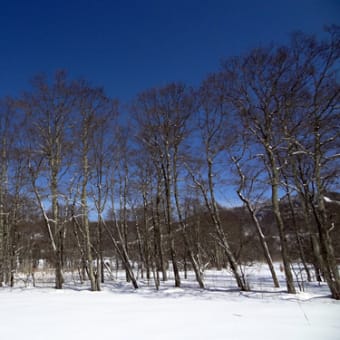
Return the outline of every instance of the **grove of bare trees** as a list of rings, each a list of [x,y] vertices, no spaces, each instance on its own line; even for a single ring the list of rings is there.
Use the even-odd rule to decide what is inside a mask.
[[[126,279],[137,289],[139,274],[159,288],[172,272],[176,288],[180,287],[189,269],[194,272],[199,288],[204,289],[204,268],[229,268],[239,289],[245,291],[252,288],[243,270],[244,264],[254,261],[263,261],[268,265],[275,288],[280,286],[273,264],[274,260],[282,262],[287,292],[295,294],[297,286],[293,265],[299,263],[307,280],[325,280],[334,299],[340,299],[340,279],[338,266],[340,257],[339,171],[340,147],[340,86],[339,79],[340,45],[340,26],[327,28],[324,39],[295,32],[287,44],[256,48],[241,56],[225,59],[219,70],[211,74],[196,88],[180,83],[172,83],[163,87],[144,90],[122,109],[117,100],[108,97],[103,89],[95,87],[82,79],[69,79],[65,71],[57,71],[52,79],[41,75],[35,77],[28,91],[19,96],[0,100],[0,285],[14,285],[18,271],[34,272],[42,260],[54,270],[55,288],[62,289],[65,274],[70,268],[77,270],[80,280],[89,280],[92,291],[100,290],[113,259],[126,273]]]

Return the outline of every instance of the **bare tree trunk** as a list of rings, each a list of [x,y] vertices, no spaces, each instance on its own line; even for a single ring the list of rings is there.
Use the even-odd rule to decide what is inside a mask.
[[[120,221],[122,232],[120,233],[121,237],[121,242],[124,242],[124,250],[125,248],[127,254],[129,253],[128,234],[127,208],[127,195],[128,185],[127,187],[128,181],[128,168],[126,162],[126,160],[124,160],[124,174],[123,181],[119,185],[123,185],[122,190],[120,197],[121,203],[120,209],[122,213],[120,220]],[[126,279],[128,283],[130,280],[130,274],[126,268]]]
[[[174,237],[172,229],[173,228],[172,223],[172,214],[171,191],[171,183],[172,183],[170,167],[170,152],[168,142],[166,139],[165,146],[166,144],[165,153],[165,167],[163,163],[162,166],[163,176],[165,189],[166,205],[166,215],[168,234],[170,246],[170,254],[175,280],[175,287],[180,287],[181,283],[177,262],[175,248],[175,244]]]
[[[123,243],[122,244],[122,240],[121,236],[119,240],[121,245],[121,248],[118,244],[111,231],[104,220],[103,221],[103,225],[107,233],[110,238],[117,253],[122,261],[124,267],[128,276],[129,276],[129,281],[131,281],[134,288],[136,289],[138,288],[138,284],[132,269],[128,255]],[[118,235],[120,232],[118,229]],[[116,228],[117,229],[117,225]]]
[[[144,224],[143,222],[144,230],[144,240],[143,245],[144,263],[145,263],[147,279],[149,280],[150,278],[150,247],[149,242],[150,244],[149,229],[149,221],[148,210],[147,208],[148,204],[145,190],[143,188],[143,194],[142,192],[143,200],[143,216]]]
[[[211,203],[209,206],[211,211],[211,216],[214,222],[215,227],[222,246],[224,250],[232,270],[238,286],[241,290],[245,291],[249,290],[248,285],[244,279],[242,274],[236,261],[226,238],[226,236],[222,228],[218,210],[215,198],[214,187],[213,182],[212,161],[209,157],[207,160],[208,166],[208,181]]]
[[[274,267],[271,255],[259,220],[256,215],[256,212],[252,205],[251,206],[250,200],[243,195],[242,191],[244,188],[246,179],[244,173],[243,173],[240,165],[233,156],[233,161],[237,168],[240,179],[240,184],[238,190],[237,188],[237,193],[242,202],[246,205],[247,209],[249,212],[253,222],[256,228],[257,233],[266,261],[270,270],[274,285],[276,288],[280,287],[279,283]]]
[[[333,298],[339,300],[340,300],[340,279],[339,272],[335,257],[331,239],[329,234],[330,224],[328,221],[323,191],[321,176],[321,147],[320,134],[318,128],[320,125],[317,121],[315,131],[315,140],[314,163],[314,173],[316,185],[317,208],[313,203],[313,211],[318,228],[320,244],[320,251],[323,261],[323,267],[322,269],[331,292]]]
[[[100,277],[100,280],[98,277],[98,282],[99,280],[102,284],[103,283],[105,282],[104,269],[104,264],[103,245],[103,228],[101,218],[101,213],[98,219],[97,232],[97,247],[98,251],[97,262],[97,266],[101,265],[99,266],[97,270]],[[98,203],[101,204],[101,202]]]
[[[174,194],[175,202],[178,218],[182,231],[183,238],[186,250],[189,256],[190,261],[193,267],[195,273],[196,279],[200,287],[200,288],[204,289],[203,273],[199,267],[199,263],[195,257],[186,234],[186,224],[183,218],[180,206],[178,194],[178,183],[177,160],[177,149],[175,146],[175,153],[173,159],[173,170],[174,176],[173,180]],[[186,269],[184,274],[187,275]],[[185,270],[186,268],[186,260],[185,262]]]
[[[161,269],[162,273],[162,279],[163,281],[167,281],[168,277],[167,276],[167,272],[166,268],[164,252],[163,247],[163,237],[161,229],[161,217],[160,212],[161,190],[161,183],[159,178],[158,177],[157,188],[156,201],[155,208],[155,212],[153,212],[154,233],[155,245],[155,252],[156,260],[158,264],[157,270]]]
[[[75,214],[74,208],[73,204],[72,211],[73,232],[77,247],[79,251],[80,255],[80,261],[81,267],[79,271],[80,276],[82,281],[86,280],[86,274],[88,277],[88,269],[86,263],[86,255],[83,245],[82,247],[82,242],[80,238],[79,233],[80,231],[82,234],[82,238],[84,238],[81,227],[79,223]]]
[[[210,202],[209,200],[207,191],[202,184],[196,178],[193,172],[188,168],[191,176],[194,182],[198,187],[201,191],[205,201],[206,207],[208,210],[216,232],[218,241],[224,252],[234,276],[237,284],[239,288],[243,291],[248,291],[249,289],[248,285],[244,278],[236,261],[233,253],[230,247],[225,234],[222,227],[217,206],[215,199],[213,180],[212,166],[213,162],[210,158],[207,158],[208,168],[208,189],[210,196]]]
[[[281,245],[281,251],[284,268],[286,280],[287,289],[288,293],[296,294],[293,277],[291,269],[291,265],[288,252],[288,248],[287,241],[284,229],[284,225],[281,214],[279,205],[278,192],[279,178],[279,174],[274,160],[271,154],[271,160],[272,180],[271,184],[272,194],[272,204],[277,226],[278,227]]]
[[[3,285],[4,279],[4,256],[5,249],[4,242],[4,237],[5,231],[4,233],[5,225],[5,220],[4,199],[4,190],[3,186],[5,182],[4,177],[4,161],[1,166],[1,170],[0,195],[0,287],[4,286]]]
[[[94,291],[99,290],[96,282],[93,265],[92,248],[90,232],[89,219],[88,214],[87,191],[88,180],[89,176],[89,171],[88,156],[89,147],[88,143],[90,123],[90,117],[83,117],[81,136],[82,144],[82,171],[83,175],[82,186],[81,198],[82,216],[82,222],[84,230],[85,239],[86,259],[88,271],[88,275],[90,280],[91,286],[91,290]]]
[[[299,254],[302,262],[302,264],[306,273],[308,282],[311,282],[311,277],[310,272],[306,259],[305,252],[303,248],[302,240],[300,236],[298,225],[297,225],[295,213],[291,197],[289,190],[287,190],[287,193],[290,211],[291,211],[293,226],[295,234],[298,247]]]
[[[55,241],[55,250],[54,254],[55,266],[55,289],[61,289],[64,281],[62,271],[62,250],[61,243],[62,245],[62,240],[60,236],[61,227],[59,221],[58,195],[57,182],[57,171],[55,167],[57,160],[51,159],[51,184],[52,206],[52,219],[54,227],[53,232]]]
[[[7,261],[8,225],[7,211],[5,209],[5,202],[7,190],[7,166],[8,162],[7,145],[7,140],[6,136],[8,123],[8,117],[5,117],[3,122],[0,116],[0,131],[2,134],[0,137],[1,154],[0,158],[1,162],[0,171],[0,288],[6,280],[6,267]]]
[[[103,160],[102,161],[103,154],[101,154],[96,156],[99,158],[98,163],[96,166],[97,170],[97,181],[96,185],[97,191],[97,197],[94,199],[97,212],[97,226],[96,230],[97,230],[96,234],[97,242],[97,275],[101,276],[97,278],[97,285],[100,286],[99,282],[104,283],[105,279],[104,274],[104,256],[103,251],[104,253],[103,244],[103,226],[102,215],[107,199],[108,187],[103,194]]]
[[[316,233],[314,226],[312,214],[312,209],[311,194],[308,189],[308,181],[305,174],[302,169],[301,164],[301,160],[297,158],[294,158],[291,163],[292,167],[293,176],[295,187],[297,188],[298,196],[302,205],[302,209],[304,224],[306,228],[309,235],[312,253],[312,260],[315,273],[317,281],[321,282],[322,280],[320,273],[321,269],[323,266],[323,261],[320,252],[320,248]]]

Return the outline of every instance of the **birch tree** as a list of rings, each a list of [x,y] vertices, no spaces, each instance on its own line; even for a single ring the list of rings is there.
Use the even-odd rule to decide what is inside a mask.
[[[279,192],[281,181],[280,166],[279,159],[280,153],[285,147],[285,141],[282,136],[278,123],[282,108],[280,101],[277,101],[277,93],[285,80],[286,73],[290,62],[286,48],[272,49],[259,48],[252,51],[243,58],[235,58],[226,62],[224,66],[224,73],[226,80],[230,85],[228,89],[228,100],[233,104],[241,119],[242,125],[244,129],[252,138],[252,142],[254,146],[259,148],[268,176],[271,193],[271,202],[280,238],[282,259],[286,278],[287,289],[289,293],[296,293],[291,268],[291,261],[289,256],[287,238],[285,231],[285,226],[280,209],[279,198]]]
[[[331,291],[333,298],[340,299],[340,278],[333,247],[331,233],[332,228],[327,211],[325,201],[326,194],[337,182],[340,156],[339,149],[339,125],[340,113],[339,109],[340,93],[340,87],[337,75],[340,55],[340,26],[332,26],[327,29],[328,39],[319,42],[315,37],[301,34],[294,34],[292,42],[292,49],[294,57],[294,68],[300,71],[299,93],[303,95],[303,106],[299,113],[303,115],[301,127],[304,133],[290,134],[291,148],[290,152],[292,165],[295,176],[298,191],[305,203],[305,217],[306,221],[314,220],[316,229],[310,229],[312,240],[314,255]],[[305,160],[309,167],[301,164],[301,160]],[[316,241],[315,232],[319,236]],[[305,173],[306,169],[310,173]]]
[[[34,79],[32,92],[24,95],[21,101],[21,106],[26,116],[28,139],[28,148],[29,156],[28,167],[31,179],[32,188],[41,212],[49,238],[55,266],[55,288],[61,289],[64,281],[63,276],[63,245],[65,234],[65,222],[60,217],[59,209],[64,196],[62,181],[67,171],[71,144],[70,139],[70,123],[69,118],[74,106],[73,85],[67,81],[65,72],[57,72],[51,85],[44,76],[39,76]],[[49,190],[45,190],[46,186]]]
[[[222,226],[219,209],[216,197],[216,179],[217,169],[216,165],[219,161],[222,153],[231,141],[228,137],[228,132],[232,131],[232,119],[229,115],[228,109],[225,103],[225,97],[223,79],[217,75],[213,75],[204,81],[199,93],[200,99],[201,110],[198,127],[200,138],[200,144],[203,150],[200,153],[202,159],[198,161],[198,168],[201,171],[194,171],[192,167],[188,166],[193,181],[203,196],[205,204],[215,231],[216,240],[223,250],[239,288],[244,291],[249,289],[248,284],[242,274],[228,239],[228,235],[224,230]]]
[[[161,184],[164,190],[165,216],[165,220],[170,251],[170,256],[175,278],[175,286],[179,287],[181,283],[177,257],[174,230],[174,208],[176,208],[179,220],[183,222],[178,204],[174,195],[178,195],[178,172],[179,162],[178,158],[180,150],[184,140],[187,136],[187,124],[190,117],[193,113],[195,109],[190,89],[181,84],[171,84],[160,89],[152,89],[139,95],[133,106],[133,110],[138,126],[138,139],[144,147],[144,150],[150,154],[156,168],[161,174]]]
[[[7,203],[9,199],[8,194],[9,149],[10,141],[10,126],[11,122],[10,119],[11,111],[9,105],[9,99],[0,104],[0,178],[0,286],[2,286],[3,282],[8,283],[9,263],[9,247],[10,243],[9,216],[8,204]]]

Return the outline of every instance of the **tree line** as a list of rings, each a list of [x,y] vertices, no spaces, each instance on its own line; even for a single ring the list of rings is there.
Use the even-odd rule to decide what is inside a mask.
[[[255,48],[244,55],[225,59],[219,70],[207,76],[196,89],[181,83],[175,83],[141,92],[128,105],[128,123],[122,123],[120,103],[106,95],[104,89],[95,87],[85,80],[70,80],[64,71],[57,71],[52,79],[39,75],[34,78],[30,90],[17,97],[6,97],[1,100],[0,118],[0,284],[14,284],[16,271],[25,258],[34,267],[38,258],[47,259],[55,272],[55,287],[61,289],[64,281],[63,272],[71,265],[77,266],[83,279],[89,278],[92,290],[99,290],[108,266],[105,257],[112,256],[119,260],[126,272],[126,277],[137,289],[139,284],[132,264],[137,261],[147,278],[152,279],[157,289],[168,276],[168,265],[173,272],[176,287],[180,287],[182,270],[193,269],[199,287],[204,288],[204,269],[210,266],[229,267],[240,290],[251,289],[241,266],[247,261],[262,259],[268,264],[275,288],[280,286],[273,265],[273,256],[282,261],[288,293],[296,293],[292,263],[300,262],[309,281],[315,278],[327,282],[333,298],[340,299],[340,280],[337,262],[339,254],[339,216],[337,209],[339,202],[339,137],[340,87],[339,80],[340,34],[339,25],[327,29],[325,40],[301,33],[292,34],[289,44]],[[223,197],[231,195],[233,190],[241,200],[238,207],[226,209]]]

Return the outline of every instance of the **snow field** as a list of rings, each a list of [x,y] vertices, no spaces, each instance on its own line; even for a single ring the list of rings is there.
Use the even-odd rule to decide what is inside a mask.
[[[144,281],[139,281],[141,288],[135,291],[130,285],[122,281],[109,282],[104,285],[102,292],[90,292],[87,285],[82,285],[76,282],[70,282],[65,285],[65,289],[61,290],[39,286],[35,288],[0,288],[0,329],[1,339],[21,340],[25,339],[48,340],[67,340],[71,339],[92,340],[102,339],[179,340],[184,339],[207,340],[261,340],[265,339],[284,340],[302,339],[333,340],[340,339],[340,301],[330,300],[327,286],[323,284],[319,285],[315,283],[306,285],[306,291],[295,295],[285,294],[284,283],[280,289],[271,288],[265,267],[251,270],[253,283],[251,292],[239,292],[225,271],[206,271],[207,290],[199,290],[194,280],[194,274],[190,273],[188,280],[183,280],[183,288],[174,288],[172,281],[162,283],[160,291],[155,291],[153,286]]]

